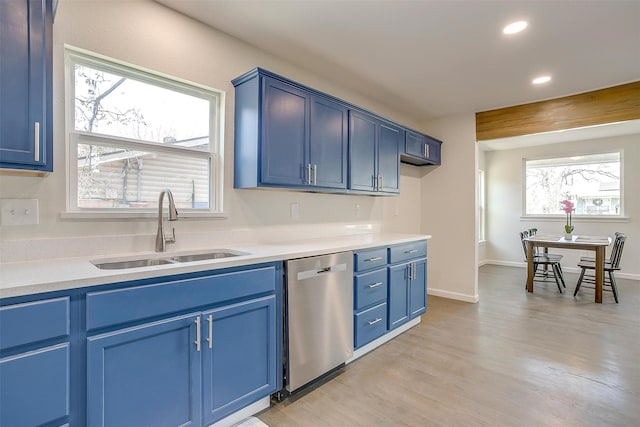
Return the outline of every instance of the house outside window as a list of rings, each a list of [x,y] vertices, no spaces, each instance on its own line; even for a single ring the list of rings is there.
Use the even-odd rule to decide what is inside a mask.
[[[560,202],[564,200],[571,200],[575,207],[575,215],[595,217],[600,216],[622,216],[623,187],[622,182],[621,151],[608,153],[533,160],[525,160],[525,215],[563,215]]]
[[[222,164],[221,109],[224,96],[222,92],[132,66],[110,59],[68,48],[65,52],[67,79],[68,189],[67,211],[86,214],[123,213],[135,216],[157,212],[158,195],[165,187],[172,191],[178,209],[183,213],[196,213],[213,214],[222,212]]]

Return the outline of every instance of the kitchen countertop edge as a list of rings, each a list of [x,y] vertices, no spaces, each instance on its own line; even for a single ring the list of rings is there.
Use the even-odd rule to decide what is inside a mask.
[[[117,270],[101,270],[91,264],[92,260],[100,260],[149,256],[158,257],[162,255],[154,252],[54,259],[39,261],[17,262],[0,264],[0,298],[8,298],[125,282],[150,278],[184,274],[273,262],[280,262],[293,259],[346,251],[352,251],[382,246],[399,244],[422,240],[429,240],[432,235],[380,233],[279,242],[259,243],[242,243],[226,245],[217,245],[215,250],[226,246],[235,251],[245,252],[249,254],[234,257],[210,260]],[[191,251],[166,252],[167,256],[174,256],[181,253],[206,252],[208,248],[199,248]]]

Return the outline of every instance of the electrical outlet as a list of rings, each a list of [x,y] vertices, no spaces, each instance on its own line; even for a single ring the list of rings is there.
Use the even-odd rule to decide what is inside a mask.
[[[291,219],[295,220],[299,218],[299,204],[297,203],[291,203],[290,208],[290,215]]]
[[[1,226],[26,225],[33,225],[38,224],[39,220],[38,209],[38,199],[0,199],[0,213],[1,217],[0,222]]]

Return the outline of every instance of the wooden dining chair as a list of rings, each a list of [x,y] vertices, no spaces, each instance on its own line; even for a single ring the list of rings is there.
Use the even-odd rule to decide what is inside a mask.
[[[564,256],[557,254],[553,254],[548,252],[548,248],[544,248],[534,247],[535,255],[543,255],[547,257],[550,261],[554,261],[558,262],[558,268],[563,276],[562,268],[560,262]],[[528,230],[529,232],[529,237],[537,235],[538,228],[532,228]],[[545,275],[547,272],[547,268],[545,265]]]
[[[553,273],[556,284],[560,293],[563,293],[562,287],[566,288],[560,262],[562,255],[554,255],[550,256],[547,254],[538,254],[534,253],[533,261],[534,267],[534,281],[543,282],[547,281],[548,277],[548,268],[550,267]],[[525,261],[527,261],[527,246],[525,239],[531,236],[531,230],[526,230],[520,233],[520,236],[525,256]],[[544,271],[538,271],[539,266],[545,267]]]
[[[603,291],[611,291],[614,296],[615,302],[619,303],[617,286],[615,278],[614,271],[620,270],[620,264],[623,248],[627,237],[620,233],[615,239],[609,260],[605,261],[604,270],[605,274],[603,286]],[[578,265],[582,270],[574,291],[574,296],[576,296],[581,287],[583,282],[584,282],[594,285],[587,288],[593,289],[595,285],[595,262],[593,261],[580,261]],[[587,270],[591,272],[594,271],[593,274],[586,275]]]
[[[582,256],[580,259],[581,262],[585,261],[590,262],[595,262],[595,257],[593,256]],[[619,236],[624,236],[624,233],[619,232],[615,232],[614,235],[614,242],[615,244],[615,239]]]

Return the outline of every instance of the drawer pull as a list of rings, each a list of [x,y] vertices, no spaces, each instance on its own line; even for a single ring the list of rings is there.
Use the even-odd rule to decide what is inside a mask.
[[[368,258],[370,259],[365,259],[365,262],[371,262],[378,261],[383,259],[382,257],[378,256],[379,257]]]
[[[410,250],[404,251],[405,254],[409,254],[418,252],[418,250],[416,249],[412,249]]]
[[[368,322],[368,325],[371,326],[382,321],[382,318],[375,318],[377,319]]]
[[[368,285],[368,288],[375,288],[379,286],[383,285],[383,282],[376,282],[376,283]]]
[[[199,316],[195,318],[196,330],[196,341],[195,339],[194,343],[196,346],[196,351],[201,351],[201,341],[200,337],[201,335],[201,331],[200,316]]]

